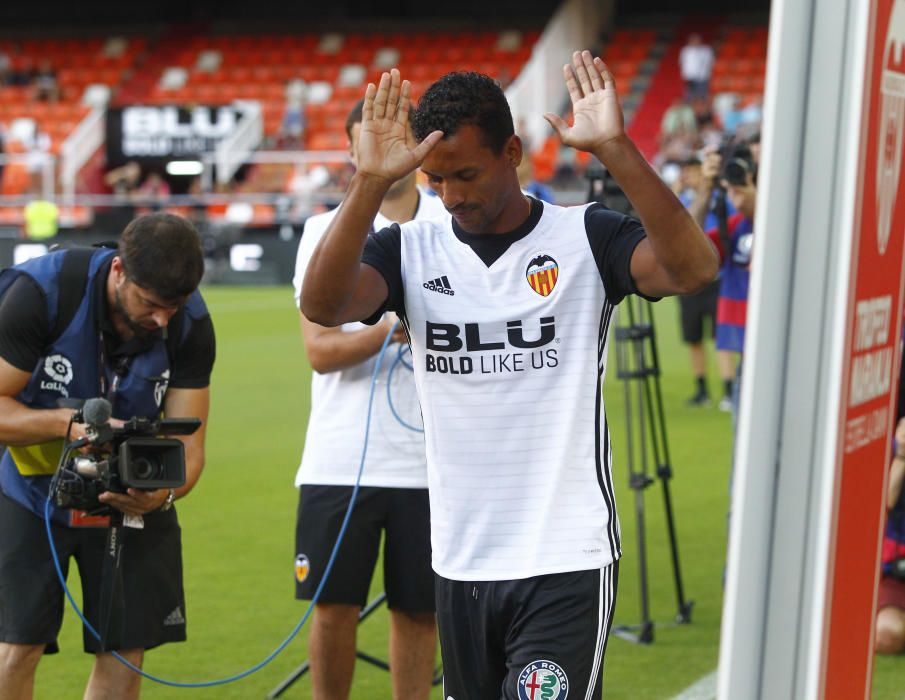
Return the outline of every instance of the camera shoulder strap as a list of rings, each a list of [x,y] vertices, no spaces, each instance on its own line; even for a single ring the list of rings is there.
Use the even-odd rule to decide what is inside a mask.
[[[182,341],[183,327],[185,316],[185,310],[183,306],[172,318],[167,326],[166,345],[167,354],[170,368],[172,368],[177,354],[178,348]]]
[[[58,298],[56,318],[50,337],[52,342],[60,337],[73,319],[82,300],[88,277],[88,272],[91,260],[97,249],[80,247],[69,249],[66,253],[62,263],[59,277]]]

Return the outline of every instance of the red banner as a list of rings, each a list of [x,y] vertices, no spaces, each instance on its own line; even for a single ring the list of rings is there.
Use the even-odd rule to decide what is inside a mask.
[[[905,177],[902,172],[905,145],[905,0],[872,0],[864,78],[865,92],[860,126],[858,184],[853,231],[852,260],[837,461],[837,490],[834,549],[831,558],[828,618],[825,639],[823,698],[845,700],[870,697],[876,591],[879,575],[879,551],[885,516],[884,484],[890,456],[890,439],[894,422],[903,299],[903,235],[905,228]]]

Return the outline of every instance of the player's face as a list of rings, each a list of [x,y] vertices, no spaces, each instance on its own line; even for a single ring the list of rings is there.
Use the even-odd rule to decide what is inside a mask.
[[[132,332],[140,336],[148,336],[166,327],[171,319],[185,301],[170,302],[162,299],[151,290],[141,287],[129,280],[116,258],[110,273],[114,275],[114,295],[113,299],[114,311]]]
[[[514,170],[521,157],[521,145],[517,137],[512,136],[498,155],[485,145],[478,127],[471,125],[462,126],[454,135],[440,141],[428,154],[421,167],[431,188],[439,195],[445,207],[464,231],[471,233],[498,233],[495,227],[507,203],[507,198],[512,192],[519,193]]]

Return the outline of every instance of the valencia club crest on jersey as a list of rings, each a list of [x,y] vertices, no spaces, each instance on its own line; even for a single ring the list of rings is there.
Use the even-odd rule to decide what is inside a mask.
[[[558,275],[558,263],[550,256],[545,254],[541,254],[534,257],[527,266],[526,273],[526,278],[533,291],[542,296],[546,297],[551,293],[557,281]]]

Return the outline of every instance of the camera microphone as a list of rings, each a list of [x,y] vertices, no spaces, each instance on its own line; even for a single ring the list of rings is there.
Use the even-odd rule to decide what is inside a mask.
[[[99,444],[109,441],[112,436],[112,429],[107,425],[112,415],[112,404],[105,398],[92,398],[86,400],[82,408],[74,416],[75,422],[85,422],[89,427],[90,436],[74,441],[72,447],[77,448],[92,444]]]
[[[86,423],[93,426],[97,426],[105,424],[109,421],[112,415],[112,405],[107,399],[101,398],[91,398],[86,401],[81,412],[83,420]]]

